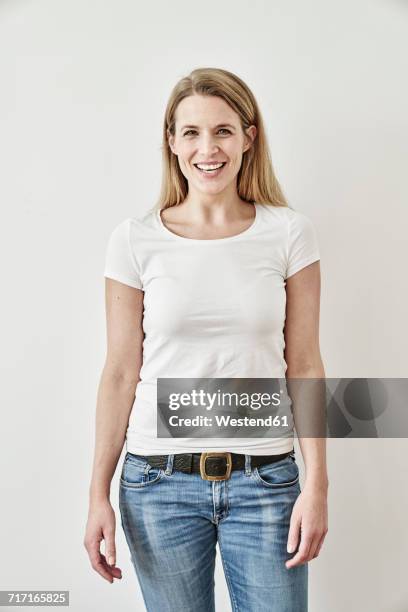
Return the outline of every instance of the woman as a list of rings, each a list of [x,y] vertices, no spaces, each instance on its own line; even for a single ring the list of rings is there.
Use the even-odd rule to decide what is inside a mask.
[[[307,474],[302,492],[299,485],[299,472],[293,449],[293,430],[279,437],[207,437],[157,437],[157,378],[320,378],[325,376],[319,347],[320,268],[315,229],[307,217],[289,208],[273,171],[261,116],[252,92],[242,80],[226,70],[206,68],[195,70],[175,86],[166,109],[163,138],[164,175],[158,206],[141,217],[125,219],[111,233],[106,258],[107,357],[98,391],[95,452],[85,544],[93,568],[110,582],[122,575],[115,563],[115,515],[109,500],[110,485],[126,436],[127,450],[121,473],[119,499],[122,525],[148,612],[182,611],[207,612],[214,610],[214,574],[216,546],[218,542],[233,611],[306,612],[308,562],[319,554],[327,529],[327,476],[324,438],[299,438]],[[105,539],[105,556],[99,549],[101,539]]]

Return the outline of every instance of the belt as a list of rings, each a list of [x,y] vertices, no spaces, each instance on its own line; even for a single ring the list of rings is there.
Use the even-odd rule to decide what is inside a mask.
[[[245,455],[228,452],[217,452],[213,452],[174,454],[173,469],[187,473],[200,473],[202,479],[213,481],[225,480],[229,478],[232,470],[245,469]],[[282,454],[268,455],[261,456],[257,455],[250,456],[251,462],[251,467],[257,467],[274,462],[279,461],[290,455],[294,456],[294,450]],[[168,461],[168,455],[143,456],[137,455],[147,460],[149,466],[166,469]]]

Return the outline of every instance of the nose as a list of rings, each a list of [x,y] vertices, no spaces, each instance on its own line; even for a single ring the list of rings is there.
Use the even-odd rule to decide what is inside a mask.
[[[201,156],[205,159],[212,158],[210,157],[220,149],[214,137],[211,133],[203,133],[200,138],[199,145],[199,152]]]

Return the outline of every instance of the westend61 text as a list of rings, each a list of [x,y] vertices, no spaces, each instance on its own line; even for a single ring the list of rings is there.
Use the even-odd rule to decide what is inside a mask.
[[[230,427],[245,426],[252,427],[256,426],[265,427],[288,427],[288,421],[287,416],[280,416],[276,415],[275,417],[270,416],[263,418],[247,417],[237,418],[224,415],[216,415],[214,418],[218,427]],[[182,418],[175,415],[169,418],[169,425],[175,427],[179,427],[183,426],[188,427],[213,427],[213,418],[200,415],[190,418]]]

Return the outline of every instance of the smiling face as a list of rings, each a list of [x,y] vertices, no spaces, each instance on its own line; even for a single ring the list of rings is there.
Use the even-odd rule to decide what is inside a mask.
[[[175,135],[168,134],[169,145],[172,151],[178,158],[179,168],[189,183],[189,193],[193,194],[197,192],[209,195],[219,195],[230,190],[237,191],[236,183],[237,175],[241,166],[243,153],[250,148],[256,135],[256,126],[250,126],[244,134],[239,116],[223,99],[217,96],[205,96],[196,94],[183,99],[178,105],[175,114]]]

